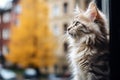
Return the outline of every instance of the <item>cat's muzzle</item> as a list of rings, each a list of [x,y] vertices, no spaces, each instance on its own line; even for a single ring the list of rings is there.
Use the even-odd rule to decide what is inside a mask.
[[[76,37],[77,35],[76,31],[74,30],[68,30],[68,34],[73,37]]]

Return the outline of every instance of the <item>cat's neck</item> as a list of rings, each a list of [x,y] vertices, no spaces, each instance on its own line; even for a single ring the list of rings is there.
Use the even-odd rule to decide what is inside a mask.
[[[71,45],[73,47],[79,49],[77,48],[82,49],[88,48],[91,49],[98,49],[103,50],[107,48],[108,48],[108,42],[107,37],[99,36],[95,36],[89,37],[91,36],[87,36],[82,38],[81,38],[78,40],[74,40],[70,42],[72,42]]]

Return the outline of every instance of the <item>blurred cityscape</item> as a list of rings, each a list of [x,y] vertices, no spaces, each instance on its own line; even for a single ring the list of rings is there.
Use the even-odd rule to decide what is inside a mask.
[[[66,31],[74,15],[74,10],[76,6],[77,5],[84,10],[86,9],[88,5],[91,0],[0,0],[0,80],[71,80],[71,73],[69,68],[69,64],[66,57],[67,57],[68,51],[68,45],[67,41],[64,40]],[[96,0],[97,5],[99,9],[103,11],[107,16],[107,17],[109,21],[109,0]]]

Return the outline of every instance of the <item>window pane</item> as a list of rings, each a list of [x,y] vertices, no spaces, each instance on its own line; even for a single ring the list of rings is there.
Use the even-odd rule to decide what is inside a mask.
[[[53,16],[58,16],[59,14],[59,8],[56,4],[53,8]]]
[[[2,37],[4,40],[9,39],[10,32],[9,29],[3,29],[2,33]]]
[[[20,22],[19,18],[18,20],[17,18],[14,22],[15,25],[18,26],[19,26]]]
[[[102,0],[102,10],[106,15],[109,20],[109,0]]]
[[[8,53],[8,47],[5,45],[3,45],[2,50],[2,52],[4,55]]]
[[[56,24],[53,29],[53,31],[55,35],[59,35],[59,28]]]
[[[64,3],[64,13],[67,13],[68,11],[68,3]]]
[[[3,22],[6,23],[10,21],[10,15],[11,17],[10,13],[5,13],[3,16]]]
[[[22,11],[22,9],[20,5],[18,5],[14,8],[14,12],[17,14],[20,14]]]

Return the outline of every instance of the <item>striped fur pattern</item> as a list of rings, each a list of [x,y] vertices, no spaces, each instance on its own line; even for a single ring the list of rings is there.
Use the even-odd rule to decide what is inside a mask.
[[[80,10],[78,14],[75,15],[74,19],[71,24],[68,28],[67,31],[69,43],[69,47],[70,47],[69,51],[70,51],[68,56],[70,63],[73,75],[73,80],[109,80],[109,71],[110,73],[109,64],[109,45],[109,41],[107,37],[108,35],[107,29],[108,27],[107,21],[105,15],[97,8],[95,3],[93,2],[92,1],[89,5],[88,9],[85,11]]]

